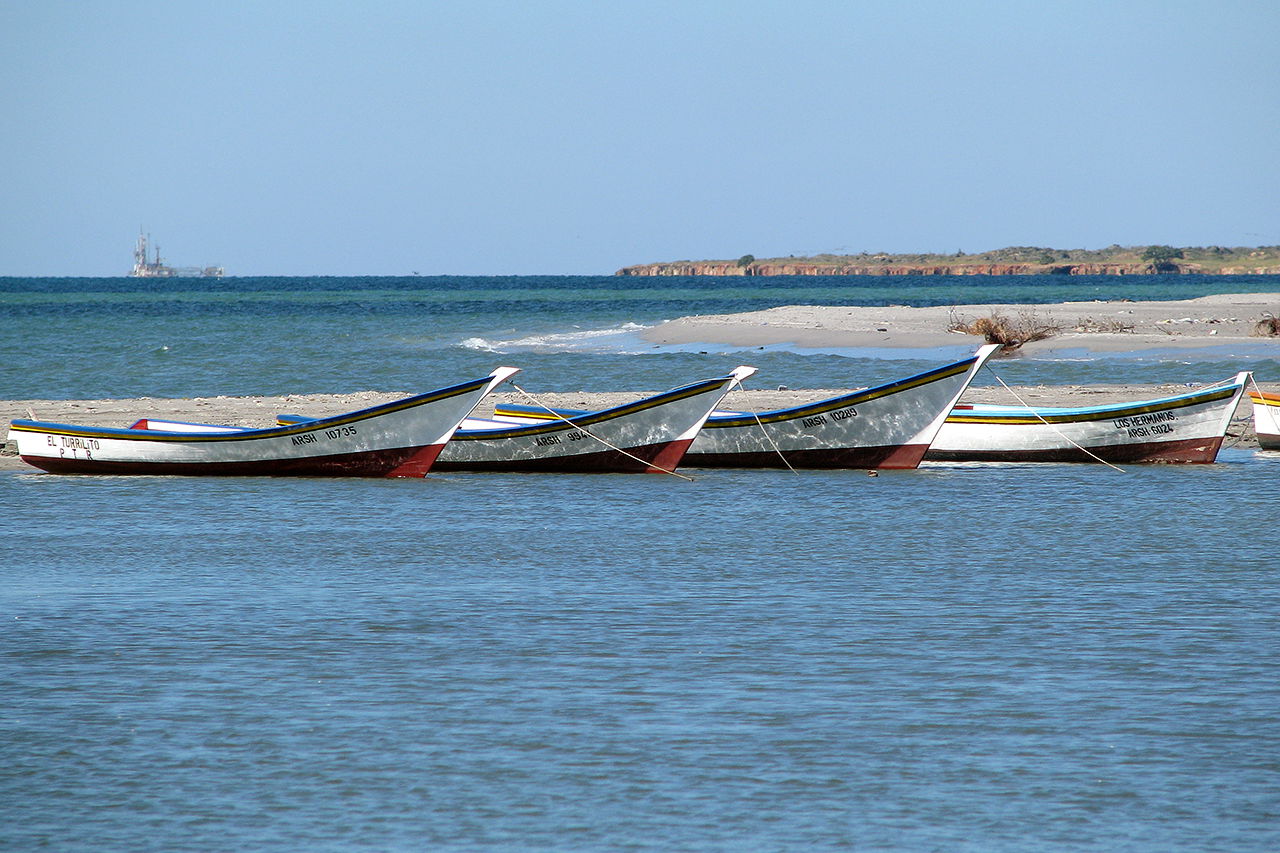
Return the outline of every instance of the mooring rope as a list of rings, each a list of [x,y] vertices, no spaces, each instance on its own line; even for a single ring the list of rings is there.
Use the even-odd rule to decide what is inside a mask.
[[[782,461],[788,470],[795,474],[799,473],[791,464],[769,433],[756,411],[749,412],[753,417],[766,439]],[[735,380],[732,384],[736,386],[745,393],[748,392],[739,380]]]
[[[1240,416],[1237,415],[1238,408],[1232,414],[1228,421],[1227,428],[1224,434],[1223,446],[1229,448],[1239,447],[1243,445],[1245,438],[1245,426],[1252,418],[1252,414]],[[1234,433],[1230,432],[1231,427],[1236,424],[1241,425],[1239,433]],[[1245,390],[1247,392],[1248,383],[1246,383]],[[1249,377],[1252,379],[1252,372]],[[1243,393],[1241,399],[1245,396]]]
[[[1048,421],[1035,409],[1021,399],[1013,389],[1009,386],[988,366],[988,370],[992,375],[1019,403],[1030,411],[1045,424],[1051,427],[1060,436],[1075,447],[1102,464],[1122,473],[1126,473],[1125,470],[1103,459],[1082,446],[1067,436],[1053,424]]]
[[[536,399],[522,388],[513,382],[509,382],[510,386],[520,393],[534,405],[546,411],[556,419],[563,421],[609,448],[630,458],[658,472],[664,473],[693,483],[693,478],[665,468],[647,461],[613,444],[581,425],[576,423],[550,408]]]

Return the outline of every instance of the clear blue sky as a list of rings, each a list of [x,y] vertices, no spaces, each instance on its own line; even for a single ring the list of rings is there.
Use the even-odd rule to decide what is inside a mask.
[[[668,260],[869,251],[975,251],[1011,245],[1096,248],[1111,245],[1280,245],[1280,4],[1274,0],[942,2],[413,2],[402,0],[271,2],[0,0],[0,275],[113,275],[127,272],[139,226],[147,228],[171,264],[225,264],[229,275],[606,274],[627,264]]]

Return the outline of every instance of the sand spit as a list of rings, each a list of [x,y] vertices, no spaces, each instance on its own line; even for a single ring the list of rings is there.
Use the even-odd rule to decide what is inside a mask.
[[[1157,302],[1109,301],[1076,302],[1047,305],[990,304],[925,307],[893,306],[880,307],[786,306],[759,311],[724,315],[699,315],[672,320],[645,331],[642,336],[654,344],[715,344],[737,347],[765,346],[779,344],[818,348],[934,348],[978,345],[976,336],[947,331],[951,326],[998,314],[1013,320],[1024,317],[1058,326],[1060,332],[1048,339],[1025,344],[1024,352],[1045,353],[1066,349],[1112,352],[1212,347],[1247,341],[1260,346],[1272,341],[1280,353],[1280,339],[1256,337],[1253,332],[1261,319],[1280,316],[1280,293],[1207,296],[1188,300]]]

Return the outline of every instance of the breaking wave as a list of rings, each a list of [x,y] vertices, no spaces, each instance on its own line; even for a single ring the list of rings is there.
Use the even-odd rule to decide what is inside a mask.
[[[524,352],[547,353],[572,352],[592,352],[626,354],[636,352],[647,345],[638,337],[638,333],[652,327],[629,322],[613,328],[589,330],[577,329],[572,331],[532,334],[510,339],[489,339],[481,337],[468,337],[457,344],[465,349],[498,354],[506,354]]]

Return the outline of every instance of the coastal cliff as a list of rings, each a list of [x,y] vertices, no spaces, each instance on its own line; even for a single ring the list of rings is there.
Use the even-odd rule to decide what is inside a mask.
[[[702,261],[647,264],[622,268],[615,273],[620,276],[753,276],[832,275],[890,276],[1035,275],[1051,274],[1072,275],[1149,275],[1159,273],[1197,273],[1205,271],[1192,264],[1104,263],[1059,264],[1049,265],[1008,263],[1004,264],[942,264],[920,265],[883,263],[879,264],[821,264],[797,262],[761,262],[744,265],[727,261]],[[1280,273],[1280,267],[1266,271]]]
[[[1033,247],[1013,247],[974,254],[936,255],[916,254],[906,255],[885,253],[758,259],[748,254],[737,260],[689,260],[633,265],[617,270],[617,276],[889,276],[1042,275],[1085,275],[1134,276],[1161,274],[1208,274],[1213,275],[1280,274],[1280,247],[1241,248],[1209,247],[1111,247],[1100,250],[1062,250]]]

